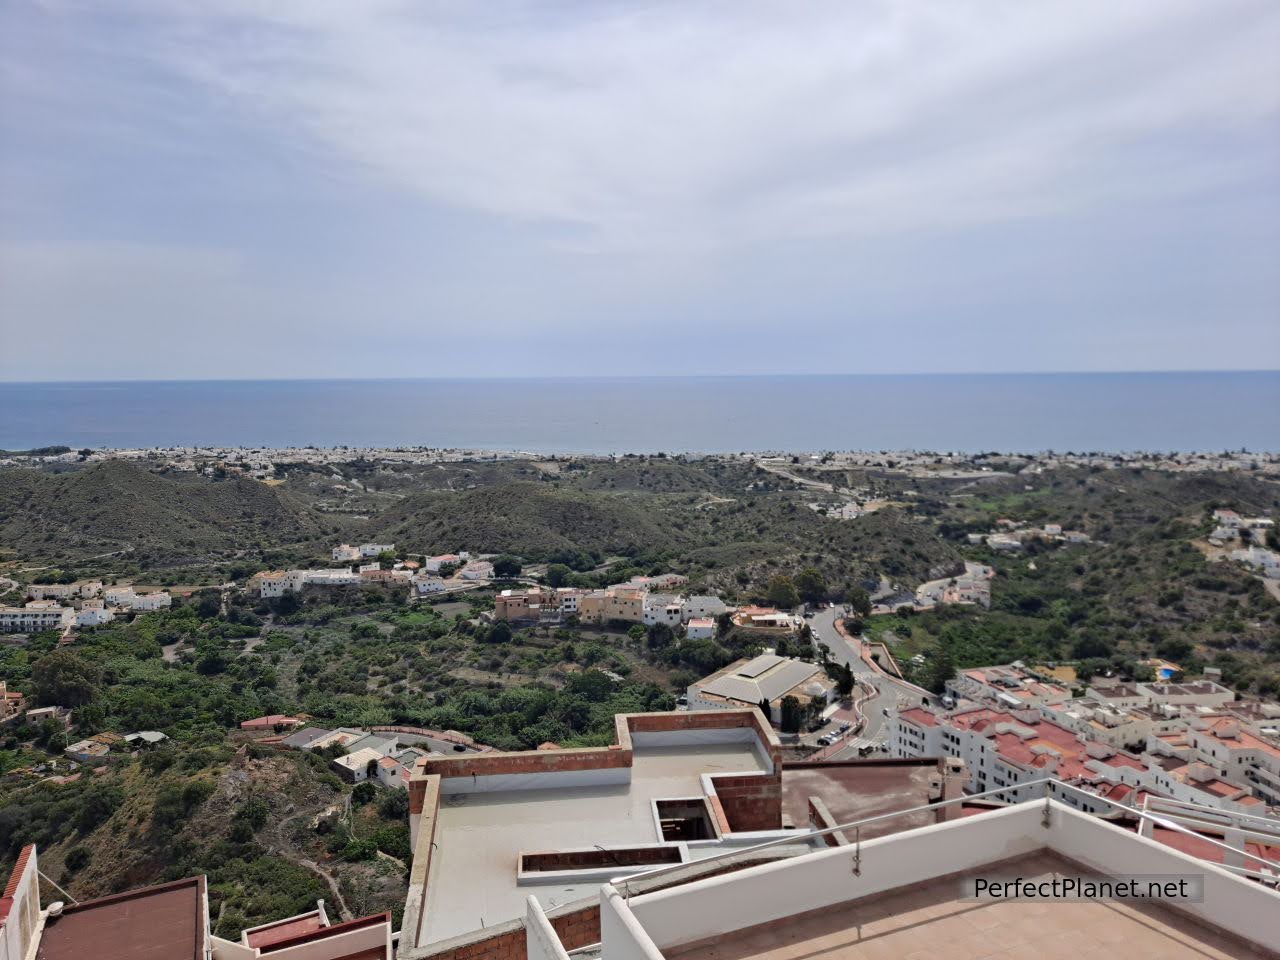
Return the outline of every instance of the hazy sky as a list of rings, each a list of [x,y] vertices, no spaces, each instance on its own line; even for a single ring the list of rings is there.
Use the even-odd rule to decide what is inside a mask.
[[[1280,368],[1280,5],[1272,0],[934,0],[512,3],[351,0],[0,0],[0,379],[994,371]]]

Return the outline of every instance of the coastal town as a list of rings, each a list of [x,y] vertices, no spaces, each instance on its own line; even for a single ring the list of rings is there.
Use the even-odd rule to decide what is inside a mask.
[[[16,791],[88,791],[217,750],[226,766],[214,781],[190,774],[153,800],[152,824],[207,824],[205,796],[225,797],[230,824],[197,829],[265,840],[267,852],[328,893],[309,906],[238,915],[247,901],[201,874],[128,892],[132,943],[178,920],[202,931],[192,949],[212,958],[566,960],[572,951],[616,947],[627,898],[696,893],[730,862],[744,884],[760,869],[790,869],[805,901],[770,895],[782,918],[811,909],[824,862],[897,855],[923,835],[936,855],[914,861],[926,886],[970,864],[950,850],[1029,845],[1046,813],[1063,832],[1042,868],[1105,845],[1113,858],[1142,856],[1165,870],[1207,870],[1237,898],[1280,895],[1280,703],[1270,691],[1238,689],[1202,650],[1156,637],[1151,656],[1111,654],[1079,639],[1054,656],[986,662],[928,641],[930,628],[999,621],[1043,569],[1073,577],[1113,549],[1120,531],[1092,513],[1016,497],[1036,475],[1029,461],[1013,473],[976,468],[944,479],[963,508],[993,477],[1004,493],[945,530],[954,549],[905,573],[890,554],[879,570],[836,579],[816,555],[734,576],[658,554],[639,562],[624,554],[495,550],[482,538],[404,540],[405,527],[341,520],[364,536],[315,538],[296,548],[240,555],[209,569],[201,583],[159,570],[130,571],[131,550],[57,566],[10,554],[0,570],[0,648],[18,671],[0,678],[1,787]],[[938,510],[928,491],[913,495],[914,473],[948,465],[880,461],[874,472],[816,480],[836,458],[741,460],[741,490],[688,495],[691,511],[728,515],[740,498],[781,497],[818,530],[867,528],[905,512]],[[119,923],[111,895],[55,904],[40,872],[72,884],[85,841],[51,832],[19,846],[3,911],[4,960],[41,948],[50,957]],[[1269,595],[1277,578],[1273,510],[1218,502],[1177,529],[1192,574],[1207,584],[1228,569]],[[224,685],[196,721],[172,721],[154,702],[103,711],[86,687],[123,669],[121,655],[155,659],[151,676],[246,684],[245,696]],[[216,464],[189,457],[199,489],[277,490],[299,482],[272,457],[240,459],[221,450]],[[557,477],[626,469],[626,460],[585,463],[458,458],[443,496],[469,493],[453,479],[487,465]],[[391,503],[367,470],[346,459],[323,465],[324,482]],[[518,733],[483,721],[497,702],[548,711]],[[312,786],[262,801],[253,778],[288,770]],[[1094,463],[1066,468],[1074,480],[1133,468]],[[1215,913],[1204,937],[1251,935]],[[1225,457],[1201,473],[1256,472]],[[149,476],[187,467],[141,457]],[[670,469],[717,470],[727,462],[680,461]],[[101,672],[87,671],[100,643],[108,653]],[[1093,853],[1082,860],[1102,871],[1111,860]]]

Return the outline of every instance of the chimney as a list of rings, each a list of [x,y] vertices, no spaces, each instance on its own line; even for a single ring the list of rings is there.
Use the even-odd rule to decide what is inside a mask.
[[[943,757],[939,761],[941,775],[941,801],[956,800],[962,796],[969,777],[965,761],[958,757]],[[939,810],[940,823],[961,817],[961,805],[957,803]]]

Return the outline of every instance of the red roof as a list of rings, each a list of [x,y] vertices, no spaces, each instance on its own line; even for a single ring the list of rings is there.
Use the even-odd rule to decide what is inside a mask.
[[[252,729],[271,728],[278,725],[297,724],[301,722],[298,718],[292,716],[280,715],[270,715],[252,719],[241,722],[240,727],[243,729]]]
[[[318,910],[268,924],[245,934],[245,939],[249,947],[264,948],[279,942],[325,928]]]
[[[384,912],[310,931],[276,941],[260,950],[264,955],[274,951],[284,949],[306,943],[319,941],[358,929],[384,924],[390,927],[390,913]]]
[[[205,879],[201,876],[139,889],[66,906],[58,919],[46,925],[41,936],[37,957],[41,960],[135,960],[140,957],[163,957],[167,960],[202,960],[206,919],[205,906]]]
[[[939,722],[935,715],[919,707],[904,711],[899,714],[901,718],[918,725],[933,727],[939,726]]]

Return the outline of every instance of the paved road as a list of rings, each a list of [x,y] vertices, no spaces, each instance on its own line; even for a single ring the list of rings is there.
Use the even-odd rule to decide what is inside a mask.
[[[839,607],[817,611],[812,618],[807,620],[816,642],[825,644],[830,648],[832,659],[850,666],[856,678],[877,688],[877,696],[864,704],[866,724],[857,734],[857,740],[851,740],[839,759],[846,759],[845,754],[856,753],[856,747],[860,745],[882,743],[884,738],[884,711],[888,708],[918,704],[921,698],[915,690],[877,672],[862,660],[855,646],[857,641],[848,641],[835,628],[836,619],[844,613]]]

